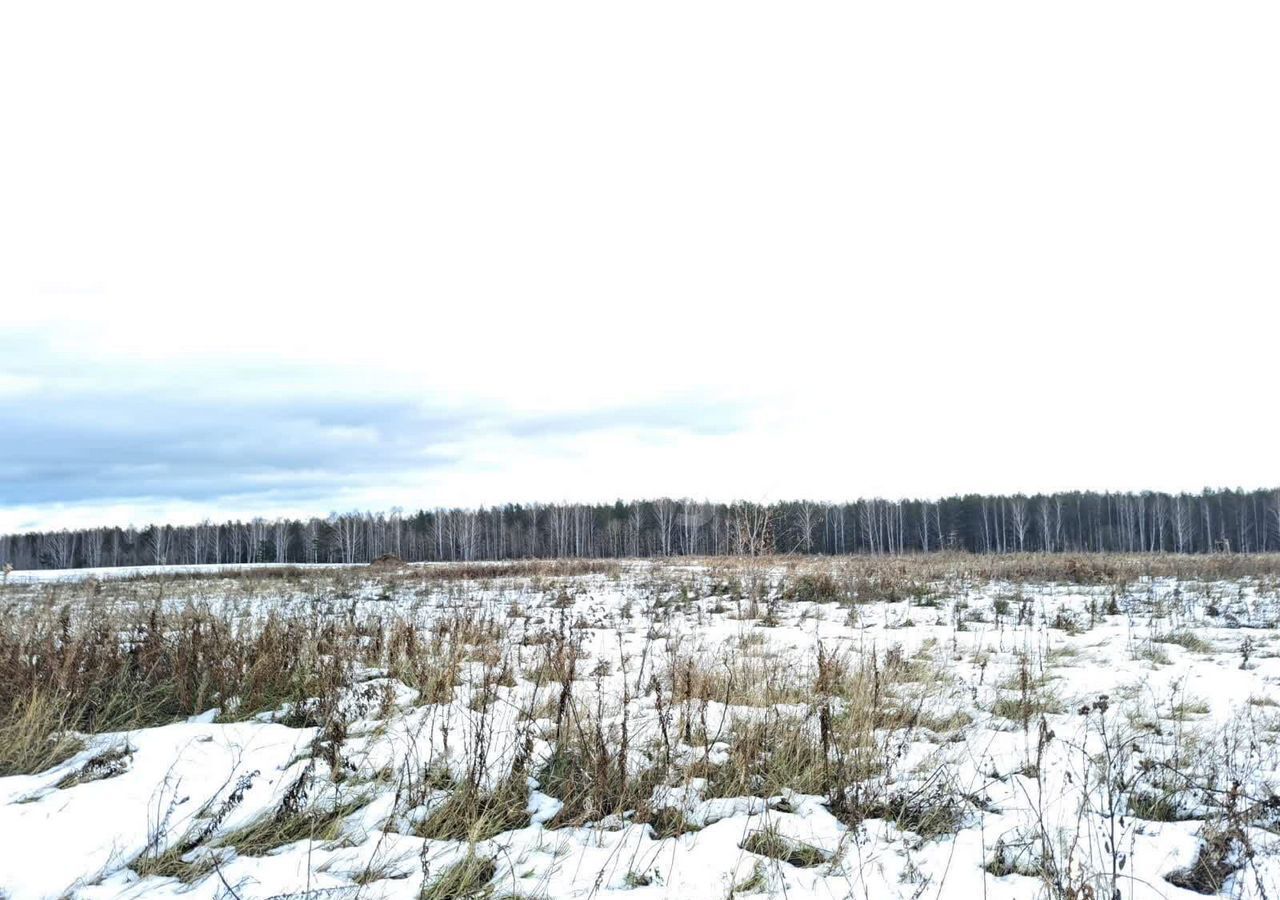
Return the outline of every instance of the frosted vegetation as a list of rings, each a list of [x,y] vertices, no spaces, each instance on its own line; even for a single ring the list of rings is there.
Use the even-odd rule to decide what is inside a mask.
[[[0,897],[144,898],[779,897],[1165,898],[1279,896],[1280,556],[964,556],[899,558],[529,562],[78,574],[12,575],[0,594]]]

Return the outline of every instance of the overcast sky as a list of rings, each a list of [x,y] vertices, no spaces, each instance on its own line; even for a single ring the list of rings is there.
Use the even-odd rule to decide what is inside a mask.
[[[1280,7],[1273,2],[673,3],[188,4],[5,4],[0,27],[0,530],[148,520],[670,494],[714,499],[843,498],[1076,488],[1169,489],[1280,484],[1280,116]]]

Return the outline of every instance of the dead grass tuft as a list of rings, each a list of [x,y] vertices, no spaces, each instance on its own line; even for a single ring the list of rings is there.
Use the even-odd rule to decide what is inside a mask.
[[[781,834],[775,826],[771,825],[753,832],[739,845],[743,850],[803,868],[811,868],[822,864],[830,858],[829,854],[816,847]]]
[[[420,894],[420,900],[465,900],[488,896],[490,892],[489,886],[497,874],[497,867],[494,860],[477,855],[472,848],[463,859],[449,866],[437,877],[426,884]]]

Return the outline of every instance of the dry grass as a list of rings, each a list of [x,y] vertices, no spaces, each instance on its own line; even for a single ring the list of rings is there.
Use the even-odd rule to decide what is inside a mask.
[[[807,701],[800,713],[786,713],[770,708],[764,715],[738,719],[732,725],[728,762],[711,771],[707,791],[709,796],[772,796],[786,789],[828,795],[837,814],[847,801],[847,786],[867,782],[891,765],[897,743],[929,719],[923,713],[930,696],[946,687],[946,681],[940,677],[930,682],[917,681],[919,661],[909,661],[891,653],[884,662],[876,658],[857,662],[844,655],[829,655],[820,649],[807,691]]]
[[[492,618],[460,612],[424,626],[401,614],[367,617],[325,616],[302,609],[248,618],[189,604],[175,609],[154,602],[143,605],[114,604],[100,607],[91,603],[36,606],[0,620],[0,775],[39,772],[69,757],[83,744],[78,735],[162,725],[219,706],[222,719],[241,719],[283,708],[291,710],[284,721],[293,727],[323,726],[334,718],[334,707],[358,665],[383,667],[420,691],[426,703],[448,703],[467,663],[499,661],[506,625]]]
[[[782,651],[762,645],[745,652],[713,652],[697,656],[680,656],[668,664],[664,677],[671,690],[672,699],[677,705],[693,701],[714,701],[741,706],[770,707],[776,704],[794,704],[807,702],[812,696],[812,681],[803,670],[789,664],[784,660]]]
[[[900,556],[776,557],[755,559],[715,558],[701,560],[721,579],[728,581],[763,571],[784,569],[788,578],[824,573],[840,585],[868,586],[859,599],[907,600],[926,596],[932,583],[951,581],[1033,583],[1125,586],[1145,577],[1171,577],[1183,580],[1233,580],[1245,578],[1275,578],[1280,575],[1280,554],[1222,554],[1206,555],[1058,553],[971,554],[949,552]]]
[[[940,779],[935,779],[914,790],[887,792],[875,790],[866,793],[855,788],[849,800],[837,806],[838,817],[849,826],[871,819],[879,819],[894,824],[899,830],[911,832],[929,840],[955,834],[967,818],[969,809],[966,797],[957,789]]]
[[[467,900],[490,895],[489,886],[497,874],[497,866],[493,860],[477,855],[472,848],[463,859],[449,866],[438,876],[429,880],[420,893],[420,900]]]
[[[105,749],[88,759],[73,772],[60,779],[55,786],[58,790],[67,789],[76,785],[101,780],[118,776],[128,769],[133,751],[127,743]]]
[[[188,608],[172,613],[154,607],[109,613],[91,610],[74,618],[67,610],[0,629],[0,710],[4,713],[40,702],[60,709],[64,726],[88,732],[126,729],[165,723],[217,705],[235,704],[237,714],[246,715],[307,697],[321,696],[345,679],[344,666],[359,656],[361,637],[358,631],[310,617],[270,616],[244,625],[202,609]]]
[[[359,810],[362,804],[354,800],[335,804],[314,804],[301,809],[290,809],[283,806],[274,813],[235,831],[219,836],[217,845],[234,848],[238,854],[250,856],[263,856],[280,847],[300,841],[326,843],[338,840],[344,820]]]
[[[903,558],[716,560],[709,578],[685,569],[659,569],[639,578],[646,596],[611,620],[592,610],[586,591],[555,582],[568,576],[618,576],[617,563],[525,563],[411,567],[380,571],[372,588],[350,572],[255,570],[234,588],[249,598],[291,584],[325,597],[401,595],[438,588],[430,618],[398,604],[381,616],[353,603],[242,616],[192,600],[160,602],[160,593],[219,591],[227,578],[139,578],[113,585],[61,585],[0,623],[0,775],[47,770],[83,747],[83,734],[166,723],[218,705],[232,718],[288,707],[287,725],[320,729],[314,750],[339,781],[345,735],[339,707],[360,667],[377,667],[421,692],[418,704],[448,704],[475,714],[462,741],[466,774],[445,782],[422,765],[406,778],[404,811],[431,802],[429,815],[410,830],[422,838],[471,844],[467,857],[424,880],[423,898],[480,896],[492,890],[497,864],[475,852],[474,845],[529,824],[527,773],[564,805],[550,827],[616,820],[648,825],[660,839],[693,830],[683,813],[660,806],[654,790],[706,778],[705,796],[776,798],[791,791],[825,797],[832,813],[848,826],[878,818],[928,841],[963,828],[977,801],[945,776],[900,771],[909,743],[963,738],[978,720],[991,727],[983,708],[1028,730],[1063,708],[1041,666],[1024,651],[1007,679],[995,649],[972,654],[986,681],[959,675],[969,658],[942,637],[911,658],[896,647],[836,651],[818,644],[808,662],[773,647],[767,624],[795,625],[802,614],[839,622],[846,611],[795,606],[837,603],[864,617],[881,613],[856,608],[870,600],[896,604],[884,617],[966,627],[934,608],[991,579],[1001,580],[1003,629],[1024,611],[1020,581],[1123,587],[1146,575],[1270,578],[1280,569],[1280,557],[938,556]],[[138,873],[198,880],[226,847],[251,857],[300,840],[332,842],[358,805],[334,792],[331,803],[291,801],[234,833],[203,829],[134,862]],[[494,709],[515,709],[517,729],[541,739],[538,758],[519,754],[509,776],[494,786],[487,778]],[[746,836],[742,849],[792,865],[820,866],[829,855],[766,828]],[[587,657],[588,636],[616,625],[646,636],[644,661]],[[680,635],[712,609],[740,629],[738,639],[703,651]],[[1127,791],[1133,814],[1149,820],[1181,816],[1168,791]],[[1143,642],[1137,654],[1168,661],[1172,642],[1194,653],[1212,648],[1188,630],[1175,630]],[[467,591],[500,578],[524,580],[517,596],[467,603]],[[66,787],[109,774],[123,757],[90,759],[58,784]],[[991,874],[1030,870],[1010,843],[991,860]],[[1188,874],[1189,881],[1210,881],[1222,874],[1209,836],[1205,865]],[[1179,719],[1202,714],[1204,703],[1185,697],[1161,708]],[[1053,627],[1049,612],[1039,612],[1040,627],[1019,619],[1018,628]]]
[[[463,684],[462,669],[469,662],[493,663],[503,657],[503,640],[507,631],[505,623],[485,614],[462,610],[448,614],[426,626],[401,618],[383,627],[372,649],[380,650],[392,675],[420,692],[425,703],[449,703],[453,698],[454,690]]]
[[[750,834],[739,846],[746,851],[803,868],[813,868],[829,860],[829,855],[818,848],[801,841],[784,836],[773,826],[768,826]]]
[[[185,884],[194,884],[212,871],[214,866],[214,857],[202,849],[188,849],[176,847],[155,855],[143,855],[130,866],[139,877],[173,878]]]
[[[419,837],[435,840],[467,841],[473,843],[484,841],[504,832],[525,827],[529,824],[528,803],[528,790],[523,776],[515,775],[492,790],[483,790],[474,784],[464,783],[456,786],[449,794],[415,830]]]
[[[67,706],[49,691],[34,690],[29,695],[13,698],[0,717],[0,777],[44,771],[70,758],[83,747],[83,741],[69,730]]]
[[[601,709],[584,701],[571,699],[564,708],[557,737],[550,755],[535,774],[543,791],[562,800],[563,806],[550,825],[554,827],[585,824],[630,811],[639,811],[637,822],[652,821],[646,807],[654,788],[665,781],[672,768],[669,759],[665,759],[660,741],[654,741],[650,751],[652,764],[637,771],[628,766],[631,744],[630,734],[623,734],[620,724],[610,725]]]
[[[1212,652],[1212,645],[1197,635],[1189,631],[1177,631],[1153,637],[1153,641],[1160,643],[1177,645],[1190,652],[1199,653]]]

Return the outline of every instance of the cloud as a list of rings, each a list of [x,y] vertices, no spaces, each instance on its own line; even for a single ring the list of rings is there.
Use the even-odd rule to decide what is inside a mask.
[[[253,403],[184,403],[167,396],[136,392],[121,394],[96,392],[51,398],[36,396],[20,404],[0,402],[7,438],[0,455],[0,478],[7,486],[5,502],[32,503],[147,496],[200,499],[270,490],[317,496],[335,479],[366,479],[407,466],[424,467],[448,464],[451,456],[435,448],[457,440],[469,426],[456,415],[425,413],[404,402],[361,403],[280,397]]]
[[[403,489],[400,504],[432,502],[412,486],[485,468],[485,459],[551,451],[595,433],[722,435],[742,425],[744,411],[740,406],[689,393],[664,403],[623,401],[609,406],[543,413],[511,409],[492,401],[457,402],[457,397],[414,396],[412,391],[387,387],[372,396],[359,396],[341,365],[320,370],[300,365],[210,367],[171,362],[161,366],[118,360],[59,367],[60,356],[47,340],[28,343],[20,364],[40,377],[15,375],[0,368],[0,384],[13,383],[23,389],[0,394],[0,422],[4,422],[4,440],[0,447],[0,507],[35,509],[39,507],[136,504],[232,506],[250,515],[283,508],[322,513],[346,498],[353,503],[364,493],[385,497]]]

